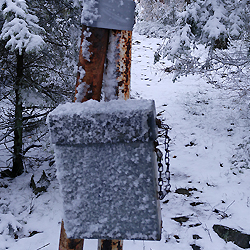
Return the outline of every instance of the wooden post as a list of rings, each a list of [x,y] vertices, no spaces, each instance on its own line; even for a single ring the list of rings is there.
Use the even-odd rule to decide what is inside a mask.
[[[60,239],[59,246],[59,250],[83,250],[83,246],[84,240],[82,239],[69,239],[66,234],[64,227],[64,224],[62,220],[61,227]]]
[[[78,93],[77,87],[82,83],[84,83],[84,88],[83,92],[84,94],[81,100],[77,100],[79,102],[83,102],[92,99],[100,101],[102,84],[103,76],[104,66],[106,55],[107,48],[108,44],[109,30],[101,28],[97,28],[89,27],[83,25],[81,38],[81,42],[79,56],[79,60],[78,69],[82,67],[85,71],[85,74],[83,78],[80,78],[80,74],[78,71],[77,77],[77,81],[75,91],[76,94]],[[85,41],[89,42],[89,48],[90,58],[87,60],[83,54],[84,43]],[[90,37],[85,37],[90,31],[91,33]],[[75,99],[76,100],[76,95]]]
[[[123,246],[123,241],[121,240],[99,240],[98,243],[98,250],[122,250]]]
[[[130,98],[130,88],[131,68],[131,57],[132,37],[132,31],[114,31],[113,32],[116,37],[118,32],[120,33],[120,38],[119,42],[117,46],[119,47],[119,58],[117,54],[116,66],[120,73],[117,79],[118,85],[118,99],[122,99],[126,100]]]

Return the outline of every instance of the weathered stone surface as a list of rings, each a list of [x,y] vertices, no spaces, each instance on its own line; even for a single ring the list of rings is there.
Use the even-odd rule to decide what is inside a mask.
[[[54,145],[58,174],[63,200],[64,215],[63,219],[68,238],[130,239],[160,240],[161,235],[161,227],[160,206],[157,191],[157,179],[156,158],[154,150],[154,138],[156,134],[155,122],[155,109],[153,101],[138,100],[114,101],[108,103],[86,102],[79,105],[72,104],[60,107],[49,115],[49,120],[50,129]]]
[[[71,145],[97,143],[107,143],[130,142],[134,142],[138,141],[145,142],[151,140],[155,140],[157,136],[157,129],[155,123],[155,106],[153,100],[118,100],[107,102],[99,102],[91,100],[83,103],[69,103],[60,105],[53,111],[49,115],[47,120],[50,130],[52,143],[58,145]]]

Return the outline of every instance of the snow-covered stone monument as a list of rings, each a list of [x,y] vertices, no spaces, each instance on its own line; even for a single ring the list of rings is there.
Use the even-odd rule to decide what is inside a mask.
[[[64,212],[59,245],[59,250],[83,250],[83,238],[98,239],[98,250],[122,250],[123,239],[161,240],[161,221],[157,185],[158,181],[157,177],[154,141],[158,135],[155,123],[155,106],[153,100],[130,100],[131,51],[135,4],[133,0],[102,0],[92,1],[86,0],[83,6],[81,21],[83,25],[80,46],[78,67],[74,103],[62,105],[56,108],[48,117],[52,143],[54,144],[56,163],[63,201],[63,208]]]
[[[160,209],[157,191],[157,175],[154,142],[157,136],[157,130],[155,124],[155,106],[153,100],[115,100],[108,102],[99,102],[92,100],[82,103],[70,103],[58,106],[48,117],[51,138],[55,151],[57,171],[64,203],[63,202],[64,215],[63,219],[68,238],[121,239],[136,239],[159,240],[161,236],[161,224]]]

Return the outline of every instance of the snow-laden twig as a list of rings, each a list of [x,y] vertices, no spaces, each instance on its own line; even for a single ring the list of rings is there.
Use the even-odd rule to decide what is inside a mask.
[[[208,229],[206,224],[205,223],[205,227],[204,230],[208,233],[211,243],[212,241],[212,239],[209,229]]]
[[[224,211],[225,213],[229,208],[229,207],[233,205],[235,202],[235,200],[231,202]]]
[[[38,250],[39,250],[46,247],[50,245],[50,243],[47,243],[47,244],[37,249]]]

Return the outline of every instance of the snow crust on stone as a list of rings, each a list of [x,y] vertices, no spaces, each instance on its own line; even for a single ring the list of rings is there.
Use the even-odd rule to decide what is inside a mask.
[[[153,100],[113,100],[109,102],[99,102],[90,100],[83,103],[69,103],[60,105],[49,114],[47,121],[50,127],[51,137],[55,152],[57,172],[63,199],[63,206],[64,214],[63,218],[68,237],[76,238],[131,239],[138,239],[159,240],[161,236],[161,221],[159,201],[157,197],[157,185],[156,162],[154,147],[154,140],[157,134],[155,122],[155,106]]]
[[[49,114],[47,121],[50,127],[52,142],[54,144],[70,145],[75,144],[84,144],[95,143],[145,141],[156,138],[157,132],[155,125],[155,106],[153,100],[113,100],[109,102],[99,102],[92,100],[82,103],[67,103],[59,106]]]
[[[63,201],[63,206],[64,214],[63,218],[68,237],[77,238],[85,238],[136,239],[159,240],[161,232],[161,220],[159,202],[157,199],[157,191],[155,171],[155,158],[153,141],[148,142],[143,142],[107,144],[95,144],[76,146],[55,146],[56,163]]]

